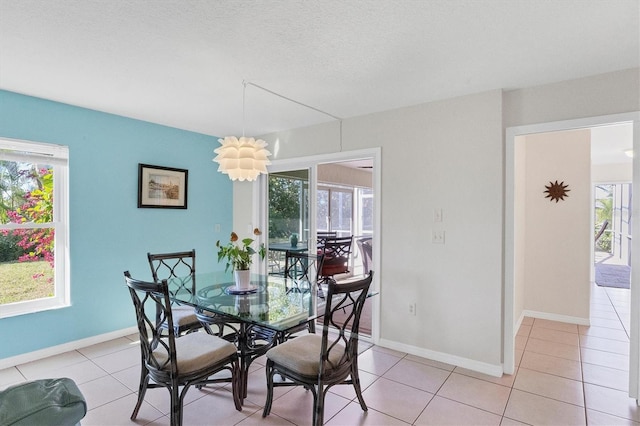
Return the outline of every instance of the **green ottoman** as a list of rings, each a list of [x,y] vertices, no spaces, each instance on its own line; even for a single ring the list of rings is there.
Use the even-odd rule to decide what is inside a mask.
[[[33,426],[46,425],[65,426],[77,425],[86,413],[86,401],[74,381],[67,378],[37,380],[23,383],[12,386],[0,392],[0,426]]]

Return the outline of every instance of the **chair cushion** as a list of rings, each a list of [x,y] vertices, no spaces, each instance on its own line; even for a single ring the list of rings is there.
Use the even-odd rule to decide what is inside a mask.
[[[216,363],[236,353],[236,346],[229,342],[216,336],[210,335],[204,332],[197,332],[188,334],[175,339],[177,362],[177,369],[180,374],[186,374],[200,370]],[[168,355],[167,351],[159,345],[154,352],[156,359],[160,362],[166,362]]]
[[[199,321],[195,314],[194,308],[192,306],[180,305],[172,306],[172,315],[174,326],[184,326],[195,323],[199,323]]]
[[[342,273],[348,272],[348,258],[344,257],[337,257],[325,256],[325,258],[321,273],[322,276],[331,276]]]
[[[321,275],[324,276],[331,276],[336,275],[342,273],[348,272],[348,266],[345,264],[340,264],[336,265],[331,265],[325,266],[322,268]]]
[[[0,425],[7,426],[65,425],[76,425],[85,416],[87,409],[84,397],[73,380],[66,378],[37,380],[12,386],[0,392]]]
[[[319,372],[322,336],[314,334],[307,334],[287,341],[269,350],[266,354],[267,358],[284,367],[301,375],[310,377],[317,376]],[[340,360],[344,352],[344,345],[339,345],[330,351],[330,360],[333,364],[337,364]]]

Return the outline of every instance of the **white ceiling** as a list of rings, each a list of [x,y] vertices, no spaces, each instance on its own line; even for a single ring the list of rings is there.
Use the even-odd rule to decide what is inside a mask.
[[[243,132],[242,81],[249,81],[339,117],[345,118],[488,90],[521,88],[640,66],[640,2],[636,0],[324,0],[320,1],[240,0],[0,0],[0,88],[8,90],[216,136],[239,135]],[[246,87],[245,135],[252,136],[333,120],[316,112],[250,86]]]
[[[595,127],[591,129],[591,154],[592,164],[598,165],[607,164],[613,164],[632,163],[633,159],[624,152],[633,148],[633,127],[632,123],[624,123],[615,125]]]

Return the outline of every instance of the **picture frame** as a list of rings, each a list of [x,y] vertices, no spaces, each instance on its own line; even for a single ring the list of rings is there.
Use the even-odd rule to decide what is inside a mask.
[[[188,171],[189,170],[138,163],[138,208],[160,208],[187,209],[188,189]]]

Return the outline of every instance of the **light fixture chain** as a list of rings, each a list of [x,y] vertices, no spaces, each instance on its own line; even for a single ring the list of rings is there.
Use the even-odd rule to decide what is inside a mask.
[[[243,89],[242,108],[242,137],[246,136],[245,135],[245,104],[246,90],[247,82],[243,80]]]
[[[274,95],[289,101],[305,107],[313,110],[320,113],[324,114],[337,120],[341,120],[343,119],[332,114],[326,112],[319,109],[303,103],[290,98],[258,85],[250,82],[243,81],[243,85],[250,85],[260,89]]]
[[[244,92],[243,90],[243,137],[244,135],[244,98],[247,84],[253,86],[266,92],[299,105],[310,109],[328,116],[334,119],[339,121],[339,134],[340,152],[342,152],[343,148],[342,144],[343,140],[343,126],[342,128],[343,119],[339,117],[309,105],[295,100],[286,96],[282,95],[271,90],[261,86],[248,81],[243,80]]]

